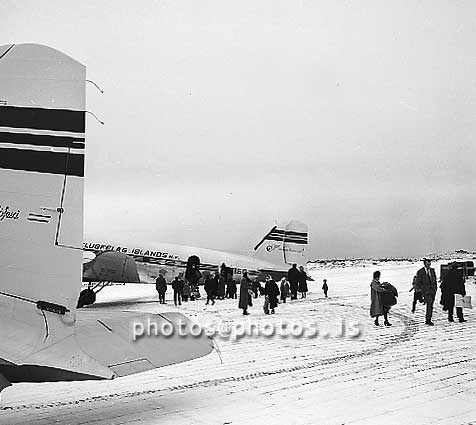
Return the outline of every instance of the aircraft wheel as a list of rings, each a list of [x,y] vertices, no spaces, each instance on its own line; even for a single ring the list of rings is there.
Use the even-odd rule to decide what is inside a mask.
[[[91,289],[88,288],[81,291],[78,301],[77,308],[81,308],[85,306],[85,305],[89,305],[93,304],[96,300],[96,293]]]

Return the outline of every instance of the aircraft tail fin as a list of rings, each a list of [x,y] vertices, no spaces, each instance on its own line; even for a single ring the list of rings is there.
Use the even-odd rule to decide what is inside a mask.
[[[85,144],[85,86],[86,70],[83,65],[66,55],[49,47],[33,44],[0,46],[0,320],[0,358],[20,365],[31,354],[54,344],[72,334],[77,300],[81,288],[83,224],[83,187]]]
[[[70,57],[49,47],[33,44],[0,46],[0,335],[0,391],[12,382],[36,382],[83,379],[107,379],[198,357],[209,353],[212,348],[209,338],[204,336],[199,339],[176,337],[165,344],[162,338],[148,338],[135,345],[127,333],[129,321],[123,315],[111,321],[109,326],[93,317],[76,321],[76,307],[82,283],[83,241],[83,188],[85,145],[85,67]],[[108,253],[103,256],[99,265],[105,268],[119,265],[122,269],[131,267],[118,256]],[[163,315],[161,323],[181,322],[182,318]],[[103,340],[108,342],[108,350],[104,350]],[[182,319],[191,328],[191,323]]]
[[[305,250],[308,243],[308,227],[306,224],[296,220],[292,220],[284,227],[275,226],[268,232],[254,248],[253,250],[269,261],[287,264],[299,263],[302,264],[305,260]]]
[[[63,306],[70,311],[74,310],[81,284],[83,224],[83,199],[85,108],[85,67],[73,59],[49,47],[30,44],[20,44],[0,47],[0,52],[6,50],[0,60],[0,92],[4,103],[0,110],[0,292],[34,300],[42,300]]]

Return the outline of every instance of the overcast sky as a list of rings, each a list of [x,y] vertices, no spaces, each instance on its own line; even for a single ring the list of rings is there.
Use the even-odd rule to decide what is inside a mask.
[[[87,88],[87,108],[105,121],[104,127],[88,116],[86,144],[85,229],[94,239],[135,240],[139,244],[160,241],[247,252],[276,221],[300,220],[310,224],[310,258],[345,256],[410,256],[459,248],[476,249],[476,113],[476,1],[359,1],[275,0],[102,1],[0,1],[0,44],[31,42],[49,45],[86,64],[88,77],[98,83],[105,92],[102,96],[91,84]]]

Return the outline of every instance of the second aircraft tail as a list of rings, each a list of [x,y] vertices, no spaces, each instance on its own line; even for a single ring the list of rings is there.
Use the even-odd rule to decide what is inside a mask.
[[[274,226],[262,239],[254,248],[254,251],[267,260],[278,263],[291,264],[295,263],[302,264],[306,262],[305,256],[305,250],[309,241],[308,228],[307,224],[301,222],[296,220],[291,220],[286,226],[282,227]]]

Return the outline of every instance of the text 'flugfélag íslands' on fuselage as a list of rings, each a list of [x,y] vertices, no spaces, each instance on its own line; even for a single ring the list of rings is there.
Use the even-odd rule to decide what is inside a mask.
[[[83,246],[84,250],[95,251],[113,251],[120,252],[132,255],[138,255],[146,257],[151,257],[169,259],[181,259],[178,255],[171,254],[167,252],[156,251],[140,249],[141,248],[134,248],[130,249],[126,247],[117,246],[94,243],[84,243]]]

